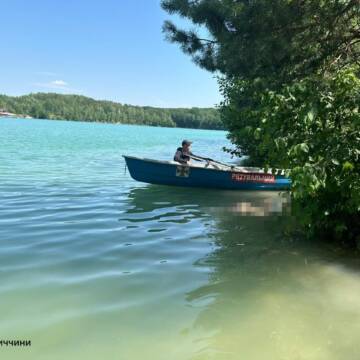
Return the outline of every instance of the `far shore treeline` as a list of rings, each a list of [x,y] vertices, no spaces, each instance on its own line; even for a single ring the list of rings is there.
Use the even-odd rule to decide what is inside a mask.
[[[80,121],[116,123],[186,128],[205,129],[222,129],[223,127],[218,110],[214,108],[161,108],[145,106],[136,106],[107,101],[101,101],[79,95],[73,95],[50,93],[37,93],[15,97],[0,95],[0,108],[9,112],[17,114],[28,115],[35,118],[44,119],[78,120]]]

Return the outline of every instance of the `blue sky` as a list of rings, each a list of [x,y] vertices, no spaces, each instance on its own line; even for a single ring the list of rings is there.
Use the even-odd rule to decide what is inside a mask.
[[[221,100],[217,84],[213,74],[199,68],[175,45],[165,41],[161,28],[164,20],[172,17],[161,9],[159,0],[0,0],[0,31],[1,35],[0,70],[0,93],[11,95],[19,95],[35,92],[77,93],[99,99],[106,99],[130,104],[169,107],[213,106]]]

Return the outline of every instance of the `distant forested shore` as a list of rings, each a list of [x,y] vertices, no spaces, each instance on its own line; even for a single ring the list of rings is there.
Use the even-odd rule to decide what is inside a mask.
[[[27,115],[35,118],[44,119],[58,119],[67,120],[132,124],[158,126],[190,128],[207,129],[223,129],[223,127],[218,110],[214,108],[160,108],[145,106],[136,106],[118,103],[110,101],[100,101],[88,97],[77,95],[67,95],[52,93],[36,93],[17,97],[0,95],[0,109],[11,113]]]

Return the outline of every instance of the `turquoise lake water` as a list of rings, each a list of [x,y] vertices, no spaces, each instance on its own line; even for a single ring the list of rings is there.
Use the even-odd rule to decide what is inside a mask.
[[[122,154],[170,159],[182,138],[193,139],[193,152],[226,161],[232,161],[221,149],[228,144],[225,132],[182,129],[174,129],[61,121],[0,119],[0,340],[31,340],[31,347],[0,347],[0,359],[155,359],[159,360],[252,359],[315,359],[359,359],[360,341],[360,286],[359,259],[344,250],[311,242],[285,238],[282,233],[289,220],[289,201],[286,194],[263,192],[239,192],[173,188],[137,183],[125,172]]]

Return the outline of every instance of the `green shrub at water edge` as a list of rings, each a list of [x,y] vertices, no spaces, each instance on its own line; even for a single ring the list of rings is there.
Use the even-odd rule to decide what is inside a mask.
[[[319,235],[353,243],[359,235],[360,217],[360,82],[357,68],[348,68],[322,75],[313,75],[284,86],[277,91],[268,90],[260,83],[241,81],[224,82],[223,87],[225,98],[223,105],[223,114],[231,133],[230,138],[237,146],[234,153],[245,153],[263,166],[287,169],[293,183],[292,193],[295,213],[301,223],[308,231],[309,235]],[[244,106],[244,99],[251,94],[251,102],[257,106]]]

